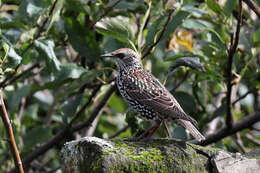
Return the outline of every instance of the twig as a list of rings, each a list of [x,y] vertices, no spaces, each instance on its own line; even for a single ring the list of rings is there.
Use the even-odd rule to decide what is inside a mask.
[[[73,126],[71,130],[73,132],[80,130],[83,128],[90,126],[95,119],[101,111],[101,110],[104,106],[112,94],[115,90],[116,88],[115,84],[113,84],[108,91],[107,91],[105,95],[98,105],[95,107],[90,116],[85,122],[79,123],[78,124]]]
[[[227,97],[226,95],[227,101],[227,108],[226,113],[227,111],[226,120],[226,124],[228,128],[232,127],[233,121],[232,103],[231,95],[232,91],[232,69],[233,59],[238,45],[239,39],[240,28],[242,20],[242,0],[239,0],[239,13],[236,30],[235,37],[234,40],[233,37],[232,35],[231,39],[231,43],[230,48],[228,52],[228,64],[226,73],[227,75]],[[233,44],[233,39],[234,41],[234,43]]]
[[[260,141],[254,138],[254,136],[248,133],[247,132],[246,137],[255,144],[259,146],[260,146]]]
[[[180,86],[187,78],[189,74],[189,71],[187,71],[184,75],[182,79],[173,87],[173,90],[172,88],[170,92],[173,93],[176,89],[180,87]]]
[[[150,46],[149,46],[147,50],[143,55],[141,59],[143,59],[150,54],[154,47],[159,43],[162,38],[169,23],[171,19],[171,17],[174,11],[172,10],[171,10],[168,15],[167,21],[165,23],[162,30],[159,35],[158,39]]]
[[[242,151],[244,153],[246,153],[247,152],[245,147],[241,138],[241,136],[239,132],[237,132],[236,135],[236,142],[239,147]]]
[[[244,118],[233,124],[234,125],[230,128],[229,128],[226,126],[220,129],[214,133],[206,136],[206,140],[201,142],[196,141],[192,141],[192,143],[198,144],[203,146],[211,144],[216,142],[226,137],[234,134],[242,130],[249,128],[251,128],[252,125],[259,121],[260,121],[260,112],[256,112],[255,114],[248,116],[247,116]]]
[[[118,136],[122,133],[126,131],[129,127],[129,125],[126,126],[118,131],[114,134],[110,136],[109,135],[109,139],[112,139]]]
[[[92,100],[96,95],[100,89],[102,85],[100,85],[96,87],[93,91],[91,95],[88,100],[88,102],[86,102],[76,114],[70,122],[69,125],[71,126],[79,117],[85,110],[90,104],[92,101]]]
[[[24,173],[22,162],[20,157],[19,153],[15,140],[12,128],[11,122],[8,115],[3,98],[2,91],[1,89],[0,92],[0,100],[3,114],[2,112],[1,116],[6,129],[8,137],[9,137],[10,141],[10,146],[14,159],[15,164],[16,166],[17,172],[22,173]]]
[[[256,127],[254,127],[252,126],[251,128],[256,131],[260,131],[260,128]]]
[[[7,78],[2,82],[0,84],[0,88],[5,88],[6,86],[11,84],[25,75],[35,68],[40,67],[40,66],[38,63],[34,65],[24,71],[18,75],[17,76],[13,76],[13,78],[8,78],[7,80]],[[7,83],[8,79],[10,80],[9,83]]]
[[[49,140],[45,143],[40,146],[33,151],[23,159],[23,163],[24,165],[28,165],[30,163],[39,156],[43,154],[56,145],[62,140],[64,139],[70,134],[80,130],[85,127],[90,126],[93,121],[98,114],[100,113],[102,108],[106,103],[116,88],[115,85],[112,85],[109,90],[105,93],[105,95],[101,101],[97,105],[92,112],[89,118],[89,119],[82,123],[79,123],[73,126],[72,126],[74,122],[75,122],[77,118],[75,118],[75,117],[79,117],[83,112],[85,109],[87,107],[92,103],[92,98],[89,98],[88,104],[83,106],[85,108],[83,109],[82,107],[76,115],[66,127],[65,127],[59,132],[55,135]],[[13,172],[13,169],[12,171],[9,172]]]
[[[104,9],[103,12],[101,16],[93,23],[92,24],[90,27],[91,28],[93,28],[95,24],[108,14],[121,0],[117,0],[113,3],[115,4],[113,4],[109,7],[107,7],[105,11]]]
[[[48,17],[46,17],[39,29],[39,31],[35,37],[34,36],[34,40],[38,39],[43,31],[50,17],[51,16],[52,16],[54,10],[57,4],[58,0],[55,0],[55,1],[52,6],[49,12]]]
[[[256,91],[256,89],[253,89],[248,91],[243,95],[241,96],[232,103],[232,107],[233,106],[238,102],[243,99],[249,94],[254,93],[252,92]]]
[[[251,0],[243,0],[255,13],[260,19],[260,7],[259,7]]]
[[[18,122],[21,123],[21,121],[24,110],[26,103],[26,99],[24,96],[21,101],[20,109],[19,110],[17,118],[18,116]]]

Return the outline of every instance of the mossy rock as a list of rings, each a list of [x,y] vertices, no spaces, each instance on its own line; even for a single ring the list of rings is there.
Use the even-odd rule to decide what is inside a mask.
[[[184,142],[174,140],[162,139],[156,139],[145,142],[129,142],[118,140],[109,141],[93,137],[87,137],[79,140],[66,143],[62,151],[62,156],[64,164],[63,168],[64,172],[85,173],[119,173],[123,172],[130,173],[138,173],[142,172],[153,173],[181,172],[185,173],[196,172],[208,172],[206,165],[208,164],[208,157],[198,154],[192,146]]]
[[[254,159],[250,159],[243,157],[239,154],[232,154],[219,149],[203,147],[185,142],[172,139],[154,139],[144,142],[129,142],[121,140],[112,140],[112,141],[101,139],[94,137],[86,137],[79,140],[66,143],[61,152],[62,160],[64,164],[62,165],[63,172],[72,173],[169,173],[201,173],[205,172],[222,173],[230,173],[237,170],[241,173],[244,172],[256,173],[260,168],[260,160]]]

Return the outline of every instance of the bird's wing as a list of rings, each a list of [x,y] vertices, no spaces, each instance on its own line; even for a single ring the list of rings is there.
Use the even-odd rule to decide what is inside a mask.
[[[135,74],[127,76],[125,79],[125,83],[127,84],[126,91],[129,96],[141,104],[150,108],[154,111],[159,113],[161,116],[166,117],[170,117],[173,119],[182,119],[190,121],[191,121],[195,126],[197,122],[192,118],[185,113],[175,99],[159,81],[153,76],[149,73],[144,71],[137,71],[139,72],[135,72]]]

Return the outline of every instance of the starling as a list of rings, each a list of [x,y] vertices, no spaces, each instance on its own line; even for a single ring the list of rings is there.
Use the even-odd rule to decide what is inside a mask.
[[[111,57],[116,59],[118,70],[117,85],[121,95],[128,104],[134,109],[139,112],[141,116],[151,121],[153,126],[146,131],[145,137],[149,137],[153,135],[160,125],[162,121],[172,121],[182,126],[188,130],[196,140],[201,141],[206,138],[196,129],[197,122],[191,117],[185,113],[179,104],[169,91],[150,73],[144,70],[141,60],[140,56],[134,51],[128,48],[122,48],[100,56],[105,57]]]

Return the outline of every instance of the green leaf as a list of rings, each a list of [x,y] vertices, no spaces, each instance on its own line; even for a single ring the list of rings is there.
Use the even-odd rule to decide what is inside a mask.
[[[200,8],[194,7],[198,5],[198,3],[190,3],[182,7],[182,10],[186,11],[190,13],[194,16],[199,18],[203,16],[202,15],[208,14],[208,12]]]
[[[227,0],[224,5],[224,9],[223,9],[226,16],[230,16],[232,13],[232,12],[234,9],[238,1],[232,0]]]
[[[22,59],[22,57],[16,53],[16,52],[13,47],[10,47],[9,51],[8,52],[8,61],[11,61],[9,63],[13,64],[12,65],[12,67],[15,67],[20,64],[20,63]]]
[[[119,97],[114,93],[110,98],[108,101],[108,105],[116,110],[121,113],[125,113],[127,107],[128,107],[127,105],[121,97]]]
[[[3,69],[10,68],[14,68],[21,63],[22,57],[16,53],[16,52],[13,47],[8,45],[8,44],[4,42],[3,44],[3,48],[5,53],[3,57],[1,57],[1,61],[2,60],[4,64]]]
[[[54,49],[55,46],[53,41],[51,40],[35,40],[34,44],[37,49],[42,53],[43,53],[48,69],[50,69],[51,72],[59,71],[60,69],[60,62],[57,58],[55,54]]]
[[[166,16],[162,16],[160,17],[156,20],[153,22],[152,23],[149,27],[148,25],[147,31],[148,29],[148,33],[146,37],[146,45],[149,45],[153,43],[155,38],[155,37],[160,30],[161,30],[164,23],[167,17]]]
[[[80,77],[84,72],[87,72],[87,70],[72,63],[61,63],[60,67],[60,71],[59,71],[56,73],[54,75],[56,79],[56,82],[62,81],[66,79],[76,79]]]
[[[85,56],[88,60],[95,61],[98,59],[96,58],[100,56],[100,51],[99,46],[96,40],[95,34],[94,32],[89,30],[84,26],[83,26],[77,21],[73,20],[70,18],[65,18],[65,28],[68,35],[68,38],[73,47],[81,56]]]
[[[137,27],[133,20],[127,17],[119,16],[118,17],[106,18],[102,19],[101,21],[96,24],[96,31],[103,35],[112,37],[118,40],[126,43],[133,42],[136,40],[135,35],[137,31]]]
[[[22,98],[28,96],[30,92],[31,87],[30,85],[27,85],[20,87],[13,91],[9,91],[5,94],[7,94],[7,98],[8,106],[10,109],[10,110],[15,111],[18,106],[20,103]]]
[[[52,26],[54,22],[59,20],[60,16],[60,12],[63,6],[64,2],[64,0],[57,0],[56,6],[55,7],[52,13],[52,17],[51,15],[50,20],[47,30],[47,33]]]
[[[188,114],[196,112],[196,104],[194,98],[189,94],[185,92],[180,91],[178,92],[174,92],[174,94],[173,94],[176,99],[180,104],[184,111]]]
[[[6,29],[17,28],[26,29],[26,25],[24,23],[17,21],[7,21],[9,22],[0,23],[0,28],[2,29]]]
[[[141,22],[140,29],[138,35],[137,41],[138,49],[140,49],[142,45],[143,39],[143,33],[144,27],[146,23],[150,13],[152,1],[151,0],[148,4],[148,9],[146,11],[145,15],[142,17]]]
[[[36,22],[40,15],[42,15],[47,8],[48,6],[52,4],[52,1],[50,0],[23,0],[19,7],[19,17],[25,22],[33,24],[36,23]]]
[[[213,26],[212,24],[206,21],[195,19],[189,19],[185,20],[185,22],[181,25],[184,25],[182,26],[188,29],[207,29],[208,31],[208,28],[212,28]]]
[[[165,32],[164,38],[167,39],[175,32],[176,28],[180,26],[183,23],[190,13],[189,13],[185,11],[180,11],[182,10],[179,11],[173,16],[166,29]]]
[[[213,11],[218,14],[222,14],[223,11],[222,10],[220,5],[214,0],[206,0],[206,3],[208,7],[209,8]]]
[[[38,143],[38,145],[43,143],[49,139],[52,135],[51,131],[53,130],[49,127],[44,127],[39,125],[34,128],[29,130],[28,128],[28,130],[24,138],[23,137],[24,145],[23,152],[27,152],[31,151]]]
[[[256,30],[253,36],[253,41],[256,43],[260,43],[260,28]]]
[[[169,73],[173,73],[176,69],[177,67],[184,66],[190,67],[197,70],[201,72],[205,72],[204,65],[205,64],[200,62],[200,58],[196,57],[183,57],[178,59],[169,67],[168,72]]]
[[[63,122],[68,123],[68,118],[73,116],[76,112],[78,107],[80,104],[82,100],[83,94],[80,94],[76,96],[71,100],[66,101],[63,105],[61,109],[63,115],[62,120],[63,118]]]
[[[37,121],[38,117],[39,104],[36,104],[34,103],[32,104],[26,108],[24,113],[22,117],[22,121],[21,123],[22,125],[27,127],[28,128],[29,128],[34,125],[35,121]]]

